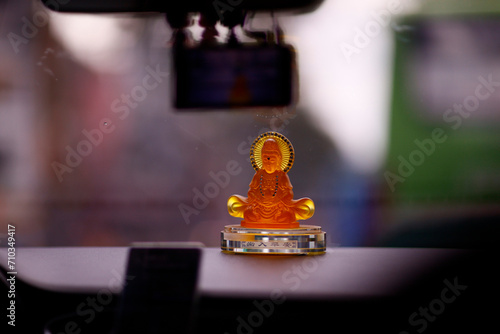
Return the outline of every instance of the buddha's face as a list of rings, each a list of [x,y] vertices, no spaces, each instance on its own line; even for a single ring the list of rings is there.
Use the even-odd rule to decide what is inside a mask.
[[[269,139],[265,141],[265,142],[262,148],[261,154],[262,162],[262,168],[268,173],[272,173],[279,169],[280,169],[281,159],[281,154],[278,145],[274,139]]]

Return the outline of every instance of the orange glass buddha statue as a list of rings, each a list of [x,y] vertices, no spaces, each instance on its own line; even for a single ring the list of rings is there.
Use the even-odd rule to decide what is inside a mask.
[[[276,132],[268,132],[259,136],[254,142],[250,151],[251,162],[256,172],[249,186],[248,197],[233,195],[228,200],[228,210],[231,216],[243,218],[240,226],[250,228],[280,228],[287,229],[300,227],[298,220],[309,219],[314,213],[315,208],[312,200],[308,198],[293,199],[292,185],[287,173],[292,166],[294,158],[294,150],[289,140],[284,136]]]

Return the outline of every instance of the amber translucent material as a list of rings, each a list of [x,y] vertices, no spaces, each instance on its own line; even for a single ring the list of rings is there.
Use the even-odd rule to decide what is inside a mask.
[[[294,158],[293,148],[288,140],[281,134],[274,132],[268,132],[258,137],[252,146],[250,154],[252,165],[257,170],[249,186],[247,197],[236,195],[231,196],[228,200],[228,210],[231,216],[242,218],[241,226],[252,228],[299,228],[299,220],[309,219],[314,213],[315,208],[312,200],[308,198],[293,199],[292,185],[286,172],[290,169]],[[283,163],[284,155],[287,160]]]

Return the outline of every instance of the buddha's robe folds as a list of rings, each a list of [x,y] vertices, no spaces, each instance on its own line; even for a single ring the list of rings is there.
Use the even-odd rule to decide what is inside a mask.
[[[293,199],[293,195],[292,186],[287,174],[281,170],[277,170],[272,173],[268,173],[263,169],[259,169],[255,174],[249,186],[248,197],[237,195],[231,196],[228,201],[228,210],[231,216],[242,218],[241,226],[252,228],[295,228],[300,226],[298,220],[302,220],[310,218],[314,213],[315,208],[312,200],[308,198],[303,198],[296,200]]]

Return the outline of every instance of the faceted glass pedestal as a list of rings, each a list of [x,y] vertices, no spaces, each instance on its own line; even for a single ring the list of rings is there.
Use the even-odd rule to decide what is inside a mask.
[[[246,228],[239,225],[227,225],[221,233],[221,247],[222,251],[230,253],[247,254],[264,254],[287,255],[316,255],[326,253],[326,233],[322,231],[320,226],[307,225],[303,225],[297,228],[288,229],[272,228]]]

